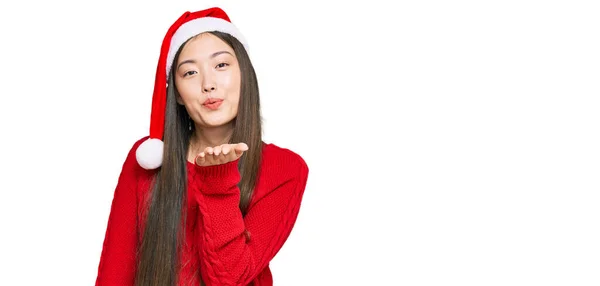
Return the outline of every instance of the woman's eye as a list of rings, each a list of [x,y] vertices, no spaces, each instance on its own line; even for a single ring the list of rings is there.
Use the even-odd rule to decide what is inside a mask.
[[[185,76],[183,77],[194,74],[195,73],[197,72],[195,71],[189,71],[185,73],[184,74],[183,76]]]
[[[227,63],[221,63],[217,65],[217,68],[222,68],[228,65]]]

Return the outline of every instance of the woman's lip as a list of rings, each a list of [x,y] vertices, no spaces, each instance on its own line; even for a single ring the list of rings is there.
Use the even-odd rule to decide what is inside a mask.
[[[202,104],[204,105],[214,103],[224,101],[221,99],[208,99]]]
[[[216,101],[213,103],[204,104],[202,105],[209,109],[214,110],[218,109],[221,104],[222,104],[222,100],[218,101]]]

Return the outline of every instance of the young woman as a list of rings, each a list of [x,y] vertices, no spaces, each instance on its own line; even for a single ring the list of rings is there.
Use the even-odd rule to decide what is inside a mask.
[[[150,134],[134,143],[124,163],[114,194],[95,285],[250,285],[261,286],[274,284],[268,264],[289,236],[298,214],[308,175],[308,167],[302,157],[290,150],[262,141],[259,92],[255,73],[247,53],[247,43],[222,9],[212,8],[200,11],[184,13],[169,29],[163,43],[157,69],[152,105]]]

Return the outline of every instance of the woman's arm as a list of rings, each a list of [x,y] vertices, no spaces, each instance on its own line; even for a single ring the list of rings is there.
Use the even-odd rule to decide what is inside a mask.
[[[109,216],[101,255],[98,268],[98,273],[95,285],[99,286],[116,285],[133,285],[135,273],[136,257],[137,227],[137,210],[136,181],[135,170],[138,166],[135,157],[135,151],[143,139],[134,144],[127,157],[124,163],[115,189]]]
[[[201,276],[206,285],[247,285],[263,270],[283,245],[287,239],[297,218],[308,175],[308,168],[304,160],[296,154],[292,156],[284,156],[282,160],[289,160],[289,162],[282,162],[283,168],[277,172],[277,177],[272,178],[272,190],[259,190],[260,195],[253,204],[244,219],[239,208],[240,191],[237,185],[240,180],[240,175],[237,166],[239,159],[225,164],[197,168],[196,176],[192,181],[192,191],[198,203],[202,221],[201,252]]]

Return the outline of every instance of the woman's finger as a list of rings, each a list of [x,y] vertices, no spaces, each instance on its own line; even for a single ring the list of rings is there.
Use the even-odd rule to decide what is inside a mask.
[[[222,149],[221,145],[214,147],[214,155],[217,156],[221,153],[221,147]]]
[[[248,150],[248,146],[244,143],[239,143],[235,145],[235,152],[237,157],[241,156],[243,153],[243,152]]]
[[[229,153],[231,149],[231,144],[227,144],[223,145],[221,152],[224,154],[222,155],[225,155],[229,154]]]
[[[196,156],[195,161],[196,164],[199,165],[203,164],[205,161],[205,154],[206,153],[202,152]]]

